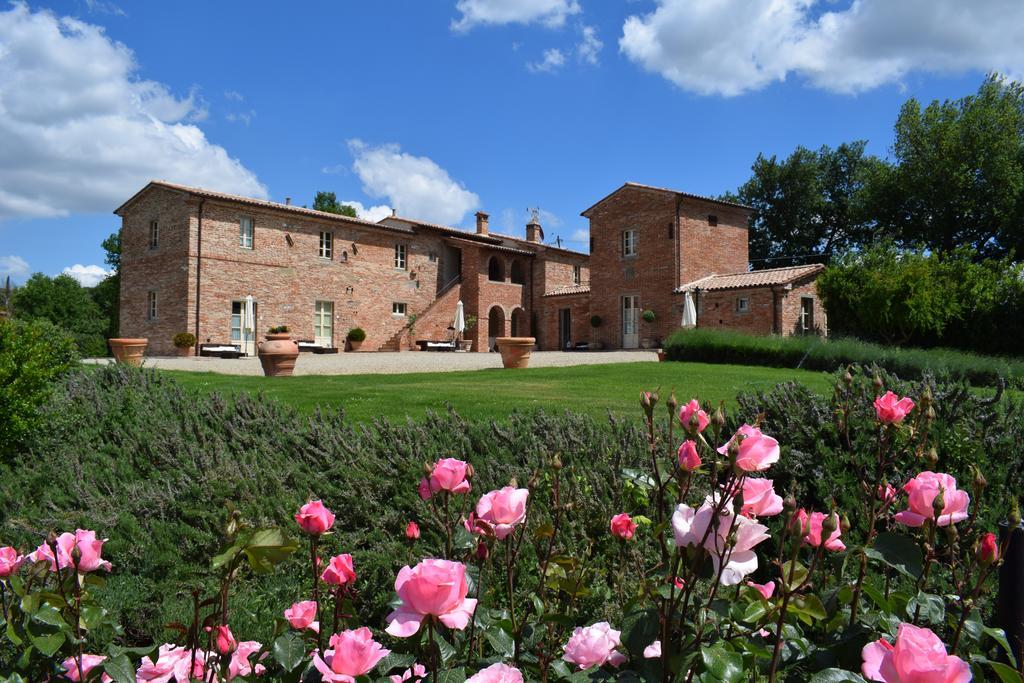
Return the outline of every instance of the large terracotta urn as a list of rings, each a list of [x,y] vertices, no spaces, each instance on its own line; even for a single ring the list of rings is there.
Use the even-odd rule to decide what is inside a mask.
[[[123,364],[137,367],[141,366],[143,356],[148,344],[148,338],[112,338],[108,340],[111,351],[116,361]]]
[[[270,333],[265,336],[265,341],[258,342],[258,354],[265,376],[292,376],[296,360],[299,354],[298,344],[292,339],[290,333]]]
[[[536,341],[535,337],[497,337],[496,344],[501,355],[503,366],[507,368],[515,369],[528,367],[530,356]]]

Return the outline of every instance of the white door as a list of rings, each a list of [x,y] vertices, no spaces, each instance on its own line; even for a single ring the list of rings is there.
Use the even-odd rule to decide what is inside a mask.
[[[314,315],[314,340],[317,345],[329,348],[333,346],[333,303],[326,301],[316,301]]]
[[[636,295],[627,295],[622,297],[622,348],[627,349],[639,348],[639,297]]]
[[[230,344],[238,346],[243,353],[250,356],[255,355],[255,336],[253,331],[243,330],[243,319],[245,307],[245,301],[233,301],[232,306],[230,334]],[[254,319],[256,312],[256,305],[254,302]]]

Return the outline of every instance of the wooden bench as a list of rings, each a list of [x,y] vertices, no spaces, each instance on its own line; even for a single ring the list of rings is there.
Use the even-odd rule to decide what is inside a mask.
[[[230,359],[236,359],[243,356],[240,345],[213,343],[204,343],[200,345],[200,356],[225,358]]]
[[[419,346],[422,351],[454,351],[457,347],[456,343],[452,341],[442,340],[416,340],[416,345]]]

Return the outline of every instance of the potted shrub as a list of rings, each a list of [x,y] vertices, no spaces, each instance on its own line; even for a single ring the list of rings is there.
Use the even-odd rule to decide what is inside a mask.
[[[655,322],[656,316],[653,310],[645,309],[641,314],[641,318],[646,325],[649,325]],[[648,350],[654,346],[653,340],[649,337],[645,337],[641,339],[641,347]]]
[[[463,335],[467,333],[477,325],[478,317],[472,314],[465,315],[465,328]],[[458,350],[467,352],[472,349],[473,341],[472,339],[460,338],[458,341]]]
[[[503,367],[511,369],[516,369],[528,367],[529,360],[536,341],[535,337],[497,337],[496,344],[501,355]]]
[[[364,342],[366,337],[366,333],[364,329],[360,327],[356,327],[349,330],[346,336],[350,351],[358,351]]]
[[[601,316],[595,314],[590,317],[590,326],[594,331],[591,335],[591,340],[589,346],[589,350],[601,350],[603,347],[603,342],[599,340],[596,331],[603,323]]]
[[[108,340],[110,348],[116,362],[137,367],[141,366],[143,356],[148,344],[148,338],[112,338]]]
[[[196,343],[196,336],[188,332],[183,332],[175,335],[172,340],[174,345],[178,351],[178,355],[185,357],[191,355],[192,350]]]
[[[269,329],[264,341],[258,343],[258,354],[265,376],[291,376],[299,353],[298,345],[291,337],[289,329],[286,325],[280,325]]]

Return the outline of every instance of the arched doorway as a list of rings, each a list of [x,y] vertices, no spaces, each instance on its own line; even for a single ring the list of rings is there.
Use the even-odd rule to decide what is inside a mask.
[[[504,311],[501,307],[496,305],[491,308],[488,315],[488,350],[494,350],[496,345],[496,338],[505,336],[505,315]]]
[[[521,308],[517,308],[512,311],[510,322],[511,322],[511,336],[529,336],[530,330],[526,312]]]
[[[488,262],[488,278],[490,281],[505,282],[505,269],[503,259],[497,256],[491,256]]]

